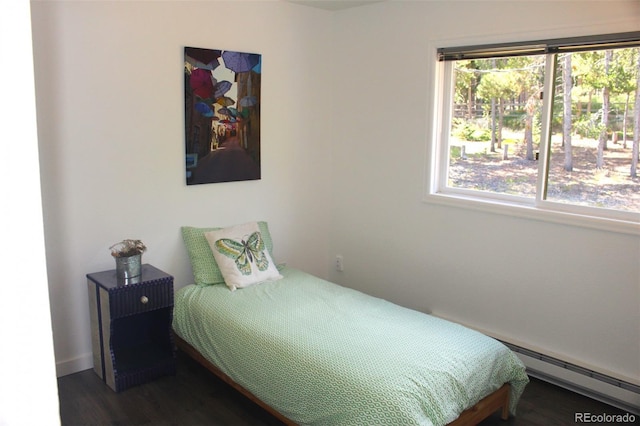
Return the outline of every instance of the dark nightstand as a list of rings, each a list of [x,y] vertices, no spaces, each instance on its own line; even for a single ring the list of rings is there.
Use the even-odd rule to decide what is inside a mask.
[[[93,351],[94,370],[110,388],[118,392],[133,386],[147,382],[159,377],[176,373],[176,354],[171,330],[173,315],[173,277],[150,265],[144,264],[141,271],[141,277],[138,283],[125,285],[117,279],[115,270],[87,274],[88,283]]]

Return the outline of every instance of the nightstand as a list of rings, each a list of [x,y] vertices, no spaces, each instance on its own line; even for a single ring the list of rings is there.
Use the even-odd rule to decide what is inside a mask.
[[[92,337],[94,370],[103,381],[116,392],[147,382],[159,377],[176,373],[176,354],[171,330],[173,315],[173,277],[148,264],[143,264],[141,271],[141,277],[138,283],[125,285],[117,279],[115,270],[87,274],[89,293],[90,314]]]

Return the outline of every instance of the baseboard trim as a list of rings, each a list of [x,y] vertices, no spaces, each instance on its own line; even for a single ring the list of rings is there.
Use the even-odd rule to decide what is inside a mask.
[[[93,369],[93,358],[92,353],[88,353],[75,358],[70,359],[62,361],[56,362],[56,376],[61,377],[72,374],[89,369]]]

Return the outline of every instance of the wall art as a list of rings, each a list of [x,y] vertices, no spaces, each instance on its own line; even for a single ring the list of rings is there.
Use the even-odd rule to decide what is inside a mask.
[[[184,47],[185,128],[186,185],[251,180],[261,179],[260,148],[261,67],[262,59],[261,54],[191,47]]]

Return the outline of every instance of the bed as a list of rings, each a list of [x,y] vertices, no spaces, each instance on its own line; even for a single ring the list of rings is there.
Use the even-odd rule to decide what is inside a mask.
[[[287,424],[332,425],[411,425],[475,424],[500,408],[503,419],[515,413],[516,405],[528,381],[523,364],[509,349],[495,340],[460,325],[412,310],[321,279],[296,269],[287,267],[274,268],[274,277],[232,290],[219,269],[224,261],[204,236],[219,229],[183,227],[183,234],[194,272],[195,283],[179,289],[175,294],[174,331],[178,347]],[[254,263],[258,259],[246,249],[251,235],[259,234],[257,248],[262,248],[269,263],[272,244],[266,222],[251,225],[258,231],[243,234],[238,239],[245,249],[237,251]],[[216,236],[218,242],[229,238]]]

